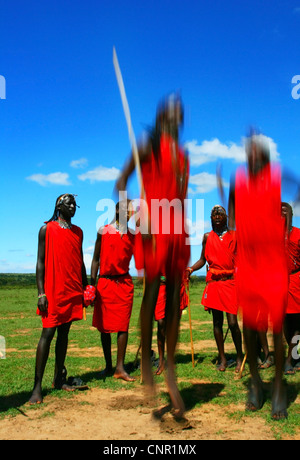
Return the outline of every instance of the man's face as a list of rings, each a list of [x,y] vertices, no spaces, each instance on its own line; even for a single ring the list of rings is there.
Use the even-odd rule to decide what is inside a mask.
[[[65,195],[67,196],[63,197],[58,207],[59,210],[61,214],[64,218],[68,219],[72,218],[75,214],[76,210],[76,203],[75,198],[71,195]]]
[[[254,142],[252,142],[247,153],[247,159],[249,170],[252,174],[254,174],[258,173],[269,160],[266,157],[264,153],[262,148]]]
[[[214,226],[216,226],[221,227],[226,225],[227,223],[227,216],[225,211],[221,208],[216,208],[212,210],[211,216],[212,222]]]
[[[123,223],[128,222],[131,217],[133,214],[133,208],[132,204],[130,200],[126,200],[128,201],[123,201],[119,202],[119,208],[118,213],[119,221]]]

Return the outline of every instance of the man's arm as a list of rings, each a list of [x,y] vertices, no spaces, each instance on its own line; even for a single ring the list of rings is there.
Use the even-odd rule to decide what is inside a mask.
[[[47,311],[48,306],[48,302],[47,298],[45,294],[44,284],[45,276],[45,244],[46,230],[47,226],[45,225],[40,229],[38,241],[38,252],[36,268],[36,278],[38,293],[39,298],[38,299],[38,307],[41,312]]]
[[[102,236],[100,233],[98,233],[95,245],[93,257],[91,267],[91,285],[94,286],[96,285],[97,277],[98,272],[100,263],[100,252],[101,248]]]
[[[115,185],[117,191],[122,191],[126,190],[127,183],[129,178],[135,169],[135,163],[134,158],[132,152],[129,160],[123,169],[119,178]],[[138,152],[139,158],[141,163],[147,159],[151,153],[152,149],[151,139],[149,137],[146,142],[142,142],[138,147]]]
[[[202,245],[202,249],[200,258],[193,266],[186,270],[190,271],[189,272],[189,277],[191,274],[191,273],[200,269],[204,266],[206,262],[205,253],[205,249],[207,240],[209,233],[205,233],[203,237]]]
[[[230,185],[229,197],[228,206],[228,226],[229,230],[234,230],[235,228],[235,181],[236,180],[232,179]]]

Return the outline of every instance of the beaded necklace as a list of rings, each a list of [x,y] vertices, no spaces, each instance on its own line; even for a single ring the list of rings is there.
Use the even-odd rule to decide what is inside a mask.
[[[72,228],[72,224],[71,223],[66,221],[67,220],[60,218],[62,217],[58,217],[58,220],[57,221],[60,227],[64,229],[70,229]]]

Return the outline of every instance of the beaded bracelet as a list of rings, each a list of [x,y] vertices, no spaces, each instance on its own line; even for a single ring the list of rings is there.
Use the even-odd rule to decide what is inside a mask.
[[[46,294],[39,294],[38,297],[38,299],[43,298],[41,297],[46,297]]]

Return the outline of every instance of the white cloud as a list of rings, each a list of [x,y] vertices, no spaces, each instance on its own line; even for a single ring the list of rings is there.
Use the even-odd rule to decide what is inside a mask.
[[[69,174],[60,172],[54,172],[56,173],[51,173],[47,175],[43,174],[34,174],[26,178],[29,180],[36,182],[41,186],[45,186],[49,184],[56,185],[70,185],[69,176]]]
[[[110,168],[99,166],[94,169],[82,174],[78,176],[79,179],[83,181],[88,180],[92,183],[100,181],[109,181],[116,180],[120,174],[120,170],[114,167]]]
[[[94,249],[95,245],[92,245],[84,249],[84,253],[87,254],[92,254],[94,253]]]
[[[190,160],[192,166],[199,166],[206,163],[215,161],[218,159],[230,159],[239,162],[245,161],[245,151],[243,146],[239,146],[235,143],[231,143],[227,145],[220,142],[219,139],[216,138],[210,141],[204,140],[199,146],[196,140],[189,141],[185,145],[190,154]]]
[[[36,264],[35,263],[27,264],[29,263],[11,262],[5,259],[1,259],[3,260],[0,260],[0,273],[34,273],[36,268]]]
[[[194,175],[191,175],[189,179],[189,184],[197,186],[196,187],[196,191],[192,190],[193,193],[206,193],[211,191],[217,187],[217,183],[216,174],[211,174],[206,172],[202,172]],[[224,188],[229,186],[229,184],[225,182],[223,182],[223,183]]]
[[[234,142],[222,143],[219,139],[215,138],[209,141],[205,140],[199,145],[197,140],[188,141],[185,145],[190,155],[191,166],[199,166],[206,163],[218,160],[230,160],[236,163],[240,163],[245,162],[246,158],[245,145],[246,138],[243,138],[240,146]],[[259,140],[269,146],[270,152],[270,157],[272,161],[277,161],[280,155],[277,150],[277,146],[273,139],[262,134],[256,136]]]
[[[81,159],[71,161],[70,166],[73,168],[77,169],[86,167],[88,163],[88,160],[85,158],[79,158]]]

